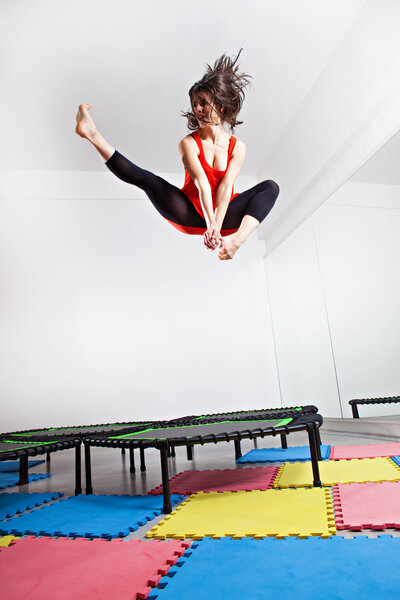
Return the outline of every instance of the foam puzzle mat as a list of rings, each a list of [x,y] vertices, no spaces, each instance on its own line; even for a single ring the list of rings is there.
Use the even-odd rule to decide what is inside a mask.
[[[319,468],[322,485],[329,486],[340,483],[363,483],[369,481],[395,481],[400,480],[400,468],[390,458],[375,458],[367,459],[355,459],[319,462]],[[313,479],[311,463],[286,463],[281,466],[274,483],[274,488],[303,487],[313,485]]]
[[[4,462],[0,462],[0,473],[20,472],[19,471],[19,461],[2,461]],[[36,466],[45,462],[45,460],[29,460],[28,463],[28,468],[30,468]]]
[[[61,536],[76,537],[96,537],[109,538],[122,537],[137,529],[162,512],[163,496],[93,495],[77,495],[38,509],[32,512],[0,522],[0,534]],[[171,501],[173,505],[182,500],[184,496],[171,495]]]
[[[310,451],[309,446],[294,446],[286,449],[278,448],[255,449],[248,452],[235,462],[240,463],[279,462],[302,461],[307,461],[311,460]],[[331,452],[331,445],[320,445],[322,460],[328,460]]]
[[[149,600],[202,600],[209,598],[237,600],[248,598],[254,600],[264,600],[268,598],[278,598],[282,600],[309,600],[313,589],[319,600],[352,600],[360,598],[364,600],[398,599],[400,587],[400,539],[385,535],[374,540],[361,535],[353,540],[336,537],[325,540],[314,538],[304,540],[294,539],[277,540],[269,539],[258,540],[206,539],[194,543],[192,547],[169,573],[170,577],[164,577],[158,586],[163,589],[154,589],[149,595]]]
[[[288,536],[306,537],[312,535],[327,537],[336,534],[330,491],[322,488],[311,489],[221,492],[200,492],[193,495],[174,510],[171,514],[166,516],[147,533],[147,537],[162,539],[172,537],[177,539],[211,537],[216,538],[232,536],[236,538],[247,537],[261,538],[267,536],[283,537]]]
[[[170,479],[170,491],[174,493],[186,495],[192,494],[201,491],[218,491],[216,492],[246,490],[244,491],[270,489],[278,471],[278,467],[259,467],[257,468],[231,469],[215,470],[193,471],[185,471],[178,474]],[[149,492],[151,494],[161,494],[163,489],[162,484]]]
[[[332,446],[331,452],[330,456],[331,460],[364,458],[389,457],[400,454],[400,442],[395,443],[389,443],[373,444],[359,445],[337,446]]]
[[[0,548],[2,548],[10,546],[11,543],[19,538],[16,537],[11,535],[6,536],[0,537]]]
[[[372,529],[380,529],[391,528],[400,529],[400,482],[390,482],[355,484],[340,484],[333,487],[333,491],[336,525],[338,529],[361,530],[365,528]]]
[[[34,508],[63,496],[63,493],[0,493],[0,521],[4,519]]]
[[[53,598],[59,600],[117,600],[147,599],[152,586],[156,585],[189,546],[187,542],[170,541],[166,542],[134,540],[122,541],[53,539],[49,538],[25,538],[12,546],[2,553],[0,564],[1,590],[2,598],[17,600],[41,600]]]
[[[0,473],[0,490],[5,488],[12,487],[17,485],[19,480],[19,473],[7,473],[2,472],[4,473]],[[42,479],[47,478],[51,476],[50,474],[29,474],[29,483]]]

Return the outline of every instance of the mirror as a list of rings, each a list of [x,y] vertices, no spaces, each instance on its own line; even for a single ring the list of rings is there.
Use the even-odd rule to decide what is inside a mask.
[[[400,394],[400,319],[399,315],[400,297],[400,133],[397,133],[290,236],[265,259],[272,322],[283,405],[312,403],[317,405],[322,416],[331,418],[352,417],[349,399],[396,396]],[[360,406],[360,417],[383,417],[400,414],[400,403]]]

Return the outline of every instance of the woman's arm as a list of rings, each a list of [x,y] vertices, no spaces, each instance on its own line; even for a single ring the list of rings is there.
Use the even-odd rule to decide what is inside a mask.
[[[211,188],[208,179],[197,155],[197,146],[194,140],[191,136],[187,136],[180,141],[178,148],[185,168],[189,173],[191,178],[199,191],[199,196],[202,208],[208,227],[213,224],[215,224],[215,218],[213,208]]]
[[[207,226],[207,230],[204,235],[204,243],[207,248],[214,250],[222,240],[219,230],[216,224],[213,206],[211,188],[208,179],[197,155],[197,146],[192,136],[186,136],[179,144],[179,149],[184,166],[190,175],[199,192],[199,197],[205,219]]]
[[[237,140],[229,165],[225,174],[218,187],[216,199],[215,220],[217,226],[220,231],[223,221],[225,217],[231,196],[234,183],[242,167],[245,158],[246,150],[246,146],[244,142]]]

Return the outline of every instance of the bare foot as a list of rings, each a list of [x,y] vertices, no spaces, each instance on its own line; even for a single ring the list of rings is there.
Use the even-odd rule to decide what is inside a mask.
[[[222,246],[218,254],[218,258],[221,260],[227,260],[232,259],[234,255],[241,245],[243,243],[239,239],[237,234],[233,234],[223,238],[222,242]]]
[[[97,133],[97,129],[93,120],[88,111],[91,107],[91,104],[80,104],[76,117],[77,125],[75,131],[77,134],[84,138],[89,139]]]

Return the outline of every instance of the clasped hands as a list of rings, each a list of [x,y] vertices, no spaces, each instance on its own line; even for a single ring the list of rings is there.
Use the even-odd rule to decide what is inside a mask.
[[[209,249],[214,250],[219,246],[223,247],[223,239],[221,235],[218,227],[215,223],[211,223],[208,228],[204,235],[204,242],[205,246]]]

